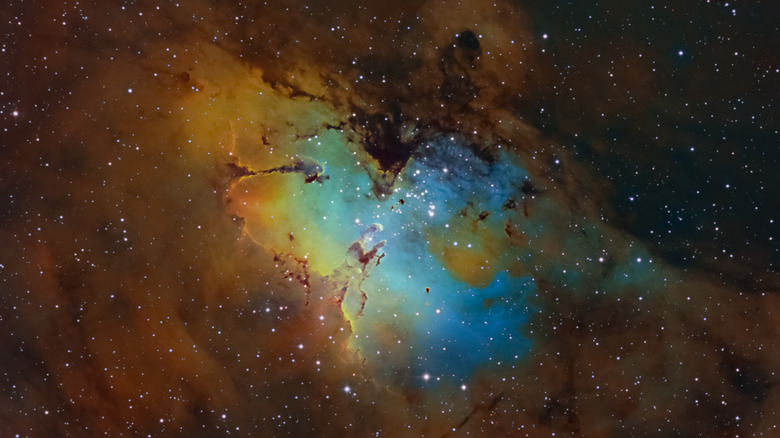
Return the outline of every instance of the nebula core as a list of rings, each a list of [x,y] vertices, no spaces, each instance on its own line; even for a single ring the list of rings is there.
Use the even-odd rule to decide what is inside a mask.
[[[2,41],[0,212],[0,437],[85,436],[691,437],[780,436],[780,250],[777,229],[780,145],[776,106],[780,88],[780,36],[773,4],[598,2],[576,6],[566,2],[447,0],[333,2],[196,0],[185,2],[32,0],[0,6],[5,29]]]

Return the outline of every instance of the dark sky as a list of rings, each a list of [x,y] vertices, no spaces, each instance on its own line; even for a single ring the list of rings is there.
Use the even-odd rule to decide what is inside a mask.
[[[17,1],[0,6],[0,291],[0,436],[340,436],[719,437],[780,435],[780,278],[777,216],[780,149],[776,104],[780,93],[780,34],[772,2],[564,2],[402,1],[398,2],[76,1]]]

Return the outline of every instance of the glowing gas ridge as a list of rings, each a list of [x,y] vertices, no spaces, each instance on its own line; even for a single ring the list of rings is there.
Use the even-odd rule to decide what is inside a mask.
[[[307,258],[310,267],[334,280],[335,295],[345,297],[341,308],[352,324],[354,337],[350,346],[381,365],[383,353],[403,356],[416,376],[427,375],[426,381],[443,377],[465,379],[481,364],[515,361],[530,351],[530,341],[523,337],[520,329],[531,313],[524,296],[535,291],[533,278],[513,276],[493,264],[500,255],[492,237],[504,235],[506,224],[517,212],[504,206],[520,195],[521,183],[528,174],[505,152],[489,162],[477,156],[458,135],[439,135],[421,146],[396,179],[392,193],[379,199],[372,192],[372,181],[341,132],[329,131],[297,143],[298,159],[320,163],[329,179],[312,183],[312,175],[267,172],[247,179],[245,191],[257,192],[259,226],[248,223],[248,232],[263,242],[274,242],[273,250]],[[373,256],[358,263],[364,252]],[[357,244],[360,254],[347,250]]]

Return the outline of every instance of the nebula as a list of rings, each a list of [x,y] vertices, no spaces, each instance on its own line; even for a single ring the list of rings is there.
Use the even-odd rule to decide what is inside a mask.
[[[0,6],[7,30],[2,45],[0,212],[0,340],[0,436],[337,436],[718,437],[779,435],[780,247],[777,243],[778,131],[773,102],[779,88],[777,33],[770,5],[627,5],[614,1],[575,6],[536,1],[303,2],[48,2],[39,0]]]

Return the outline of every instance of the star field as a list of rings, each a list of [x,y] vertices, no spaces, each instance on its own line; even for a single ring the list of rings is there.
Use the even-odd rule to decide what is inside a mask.
[[[714,1],[657,3],[440,0],[388,2],[134,1],[32,1],[1,5],[0,92],[0,437],[90,436],[729,437],[780,436],[780,296],[777,189],[780,40],[773,4]]]

